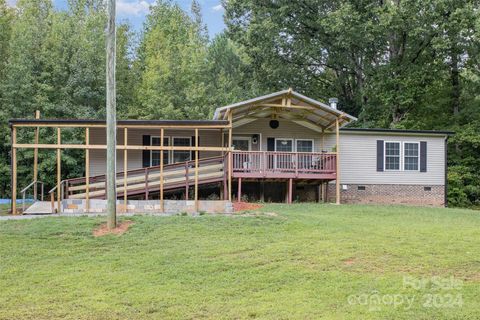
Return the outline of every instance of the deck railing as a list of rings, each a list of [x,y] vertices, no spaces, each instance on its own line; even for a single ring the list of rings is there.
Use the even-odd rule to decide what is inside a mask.
[[[150,191],[159,191],[160,185],[160,166],[152,166],[127,171],[127,195],[144,194],[147,199]],[[195,160],[189,160],[189,161],[163,165],[164,185],[165,189],[180,188],[186,188],[188,193],[189,186],[194,186]],[[222,180],[226,179],[225,171],[225,156],[216,156],[218,157],[203,158],[198,161],[199,176],[200,182]],[[86,198],[86,177],[72,179],[66,180],[65,198],[82,199]],[[97,176],[91,176],[89,180],[89,197],[103,199],[106,195],[106,175],[99,175]],[[117,185],[117,196],[124,196],[124,172],[118,172],[116,181]]]
[[[280,177],[283,175],[290,177],[304,176],[313,178],[320,175],[334,175],[336,172],[336,153],[289,152],[252,151],[251,151],[233,151],[233,174],[237,176],[263,177],[274,176]]]

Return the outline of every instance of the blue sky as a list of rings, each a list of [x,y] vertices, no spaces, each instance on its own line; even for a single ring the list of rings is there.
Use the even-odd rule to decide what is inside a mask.
[[[145,17],[148,13],[150,5],[154,4],[155,0],[117,0],[117,21],[128,21],[133,27],[137,31],[141,30]],[[223,14],[224,10],[220,3],[220,0],[198,0],[202,8],[202,13],[204,21],[207,25],[209,33],[211,37],[220,32],[224,29]],[[191,0],[175,0],[181,7],[183,9],[189,12],[191,4]],[[67,0],[53,0],[56,8],[61,9],[65,9],[67,6]],[[11,5],[15,5],[16,0],[6,0]]]

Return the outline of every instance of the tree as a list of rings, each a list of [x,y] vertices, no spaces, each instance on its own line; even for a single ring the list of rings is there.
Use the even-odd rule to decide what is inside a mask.
[[[206,94],[204,82],[202,75],[205,66],[206,44],[204,39],[200,36],[196,22],[176,5],[168,2],[160,1],[152,9],[147,19],[138,51],[139,59],[135,66],[138,77],[137,100],[140,105],[130,109],[130,116],[146,119],[167,119],[204,118],[208,113],[204,98]]]

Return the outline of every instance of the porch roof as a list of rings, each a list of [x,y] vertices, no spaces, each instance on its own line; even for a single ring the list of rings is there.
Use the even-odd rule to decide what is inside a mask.
[[[358,119],[348,114],[333,108],[326,104],[303,95],[290,89],[287,89],[222,107],[215,109],[213,120],[227,120],[229,112],[232,112],[233,127],[237,127],[243,125],[261,118],[286,119],[316,131],[325,131],[334,128],[337,117],[341,127]]]

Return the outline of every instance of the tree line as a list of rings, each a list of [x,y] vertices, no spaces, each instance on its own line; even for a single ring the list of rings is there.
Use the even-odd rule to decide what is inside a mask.
[[[142,119],[209,119],[216,107],[289,87],[319,100],[338,97],[341,109],[360,118],[354,125],[361,127],[452,130],[457,133],[449,139],[449,201],[452,206],[480,206],[480,24],[478,0],[307,0],[289,1],[223,0],[226,30],[210,39],[197,1],[193,1],[188,13],[172,1],[160,0],[151,9],[140,32],[134,32],[127,23],[120,22],[117,31],[117,118]],[[38,108],[45,118],[105,118],[105,9],[102,0],[70,0],[67,10],[56,10],[50,0],[19,0],[15,8],[7,7],[5,0],[0,0],[0,187],[0,197],[9,197],[10,171],[10,132],[7,119],[31,117]],[[63,157],[62,170],[66,178],[84,175],[82,151],[66,150]],[[41,151],[39,157],[39,178],[52,186],[55,167],[54,153]],[[26,186],[32,179],[33,151],[20,151],[19,156],[19,186]],[[83,132],[71,129],[64,132],[64,139],[79,142],[83,140]],[[42,139],[54,141],[54,134],[45,129],[41,133]],[[33,134],[19,131],[19,139],[32,140]]]

